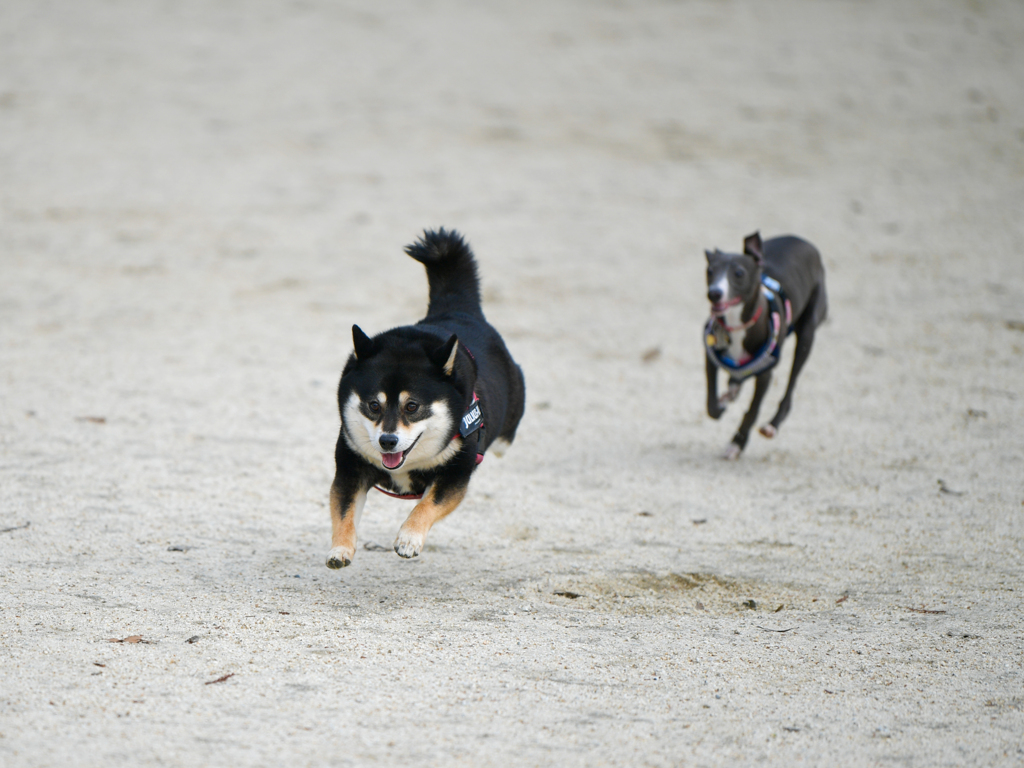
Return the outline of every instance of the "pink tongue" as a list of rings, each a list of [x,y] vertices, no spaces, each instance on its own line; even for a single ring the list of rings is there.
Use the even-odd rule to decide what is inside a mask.
[[[397,467],[401,464],[404,457],[404,452],[398,452],[396,453],[382,453],[382,463],[386,468],[393,469]]]

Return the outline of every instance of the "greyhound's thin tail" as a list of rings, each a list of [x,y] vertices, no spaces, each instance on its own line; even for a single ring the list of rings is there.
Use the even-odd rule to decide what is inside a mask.
[[[482,314],[479,281],[474,257],[470,248],[458,232],[441,228],[437,231],[428,230],[414,243],[404,248],[407,254],[425,266],[429,285],[429,302],[427,317],[457,311]]]

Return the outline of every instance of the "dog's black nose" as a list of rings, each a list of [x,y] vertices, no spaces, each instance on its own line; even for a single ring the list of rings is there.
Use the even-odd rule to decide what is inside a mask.
[[[707,296],[710,302],[717,303],[721,301],[723,294],[722,290],[716,287],[713,287],[708,290]]]
[[[392,434],[382,434],[378,441],[381,448],[386,452],[393,452],[399,441],[399,436]]]

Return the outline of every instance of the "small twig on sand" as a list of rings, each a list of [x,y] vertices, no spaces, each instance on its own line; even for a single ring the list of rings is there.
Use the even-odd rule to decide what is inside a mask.
[[[223,682],[227,680],[235,675],[235,673],[230,673],[211,681],[205,681],[204,685],[214,684]]]
[[[792,627],[784,629],[775,629],[758,626],[757,628],[761,629],[761,630],[770,632],[783,633],[791,631],[798,627]]]
[[[30,522],[27,522],[22,525],[10,527],[2,529],[0,529],[0,533],[4,533],[24,529],[30,527]]]
[[[960,491],[956,491],[949,488],[946,484],[944,480],[938,479],[937,483],[939,487],[940,492],[955,496],[963,496],[967,492]]]
[[[945,610],[937,610],[920,608],[910,607],[909,606],[905,608],[912,612],[923,614],[945,614],[948,612]]]
[[[582,594],[569,591],[565,590],[556,590],[553,594],[571,599],[576,599],[582,596]]]

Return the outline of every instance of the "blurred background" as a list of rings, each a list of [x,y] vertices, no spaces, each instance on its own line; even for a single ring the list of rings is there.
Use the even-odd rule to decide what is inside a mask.
[[[167,641],[121,678],[121,698],[164,689],[161,741],[136,728],[125,743],[138,754],[195,763],[217,716],[258,735],[226,747],[237,765],[283,750],[314,762],[320,747],[290,730],[317,701],[320,744],[355,745],[351,754],[547,761],[553,753],[670,764],[684,743],[698,755],[754,757],[791,712],[755,694],[806,674],[756,644],[744,652],[767,666],[733,673],[738,698],[731,716],[705,723],[698,707],[684,726],[660,706],[698,698],[700,672],[678,659],[655,670],[674,692],[637,687],[650,658],[674,658],[680,641],[655,614],[682,617],[719,651],[738,641],[740,598],[803,607],[828,634],[854,628],[910,665],[882,674],[848,706],[879,717],[852,737],[864,755],[884,756],[892,743],[927,764],[955,758],[954,733],[978,752],[1019,743],[1020,640],[1009,585],[1022,574],[1024,306],[1024,4],[1006,2],[669,0],[523,2],[134,2],[0,2],[0,528],[23,527],[0,536],[0,622],[10,656],[0,748],[54,763],[95,742],[76,717],[114,694],[88,673],[98,642],[137,631]],[[509,458],[484,463],[464,507],[437,529],[416,565],[367,550],[340,577],[323,569],[329,534],[326,501],[338,424],[334,392],[356,322],[370,334],[418,319],[427,304],[423,269],[401,252],[425,227],[462,231],[480,259],[485,309],[527,374],[528,412]],[[347,678],[323,677],[308,636],[339,660],[358,642],[411,659],[413,638],[440,615],[510,650],[509,629],[493,610],[498,598],[537,599],[539,638],[565,648],[569,606],[551,590],[630,595],[642,573],[706,573],[762,586],[701,599],[727,617],[711,618],[675,586],[660,597],[663,614],[602,607],[616,632],[587,639],[599,666],[574,670],[593,713],[617,696],[632,718],[613,728],[573,719],[576,705],[508,693],[549,674],[545,661],[497,674],[477,644],[437,667],[465,666],[505,720],[549,725],[562,753],[545,751],[505,724],[500,749],[458,749],[393,721],[392,696],[464,695],[447,674],[395,679],[393,667],[376,668],[359,741],[345,723]],[[738,466],[719,461],[744,404],[712,423],[704,414],[702,324],[707,314],[703,248],[737,250],[752,231],[797,234],[818,245],[826,263],[831,315],[804,371],[790,418],[771,444],[756,435]],[[900,675],[931,674],[892,611],[951,600],[971,605],[986,638],[964,679],[928,678],[944,702],[880,742],[871,734],[921,699]],[[818,740],[783,753],[845,758],[846,705],[808,697],[799,703]],[[250,673],[247,692],[276,702],[226,714],[176,689],[231,670]],[[361,536],[385,550],[409,507],[371,498]],[[446,705],[428,713],[446,728],[492,729],[491,714]],[[285,595],[261,628],[231,624],[271,593]],[[171,669],[170,650],[195,633],[211,639]],[[817,594],[859,610],[863,623],[825,613]],[[763,408],[766,421],[782,395],[786,358]],[[307,625],[282,640],[270,624],[300,618]],[[109,714],[88,725],[113,738],[122,726]],[[979,726],[994,712],[1006,730],[996,739]],[[72,707],[50,709],[53,676]],[[961,684],[995,697],[964,705]],[[950,615],[943,631],[980,634]],[[1017,667],[992,671],[1011,648]],[[824,644],[800,651],[822,662]],[[125,758],[111,745],[96,760]]]

